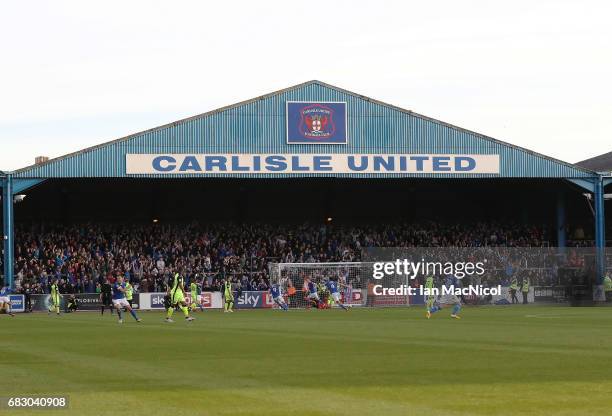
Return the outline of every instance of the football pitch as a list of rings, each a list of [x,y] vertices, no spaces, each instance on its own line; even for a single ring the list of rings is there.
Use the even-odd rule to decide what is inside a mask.
[[[565,415],[612,414],[612,308],[574,308],[558,306],[499,306],[493,307],[464,308],[462,320],[451,320],[446,309],[425,320],[424,308],[329,310],[292,310],[286,313],[275,310],[238,311],[230,315],[211,310],[196,314],[197,320],[187,324],[177,312],[173,324],[163,323],[161,312],[140,312],[143,322],[138,324],[128,315],[120,326],[112,316],[81,312],[57,316],[42,314],[19,314],[14,318],[0,315],[0,373],[3,379],[0,396],[69,396],[68,410],[0,409],[1,414],[96,415],[354,415]]]

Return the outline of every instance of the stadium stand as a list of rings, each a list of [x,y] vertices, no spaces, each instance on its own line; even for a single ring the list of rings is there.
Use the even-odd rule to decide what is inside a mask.
[[[550,230],[539,226],[508,223],[477,223],[447,224],[435,222],[417,224],[393,223],[364,226],[325,223],[283,224],[164,224],[131,225],[123,224],[86,224],[66,226],[55,224],[20,226],[16,231],[18,242],[16,249],[16,282],[19,287],[28,282],[34,293],[45,293],[52,278],[63,279],[63,293],[80,292],[93,293],[106,278],[120,274],[130,277],[142,292],[163,290],[165,283],[173,271],[183,271],[190,280],[196,278],[203,283],[204,290],[218,290],[222,278],[231,277],[244,288],[250,290],[265,290],[268,286],[268,262],[352,262],[361,260],[361,248],[368,247],[471,247],[491,246],[514,247],[541,247],[553,244]]]
[[[8,287],[27,281],[45,288],[39,279],[55,275],[66,279],[78,290],[89,290],[107,275],[134,273],[145,290],[159,290],[169,270],[205,277],[210,286],[219,285],[218,279],[229,275],[251,287],[265,286],[268,262],[359,261],[360,247],[436,245],[596,246],[599,279],[605,274],[605,188],[612,180],[595,172],[318,81],[310,81],[269,94],[6,173],[2,178],[3,276]],[[320,114],[327,114],[321,125]]]

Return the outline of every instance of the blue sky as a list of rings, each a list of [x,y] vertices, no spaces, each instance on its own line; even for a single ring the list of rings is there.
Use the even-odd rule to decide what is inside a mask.
[[[377,1],[330,1],[326,2],[248,1],[203,2],[199,1],[43,1],[21,2],[0,0],[0,170],[12,170],[31,164],[36,155],[57,156],[312,79],[317,79],[571,162],[611,151],[612,75],[612,5],[605,1],[517,1],[511,2],[471,1]]]

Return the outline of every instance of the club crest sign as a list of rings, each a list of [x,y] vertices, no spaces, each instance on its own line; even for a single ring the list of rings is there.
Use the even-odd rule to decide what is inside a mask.
[[[347,144],[347,139],[346,125],[347,123],[346,102],[296,102],[288,101],[286,110],[287,124],[287,144]]]
[[[335,126],[333,118],[334,113],[332,109],[320,104],[314,104],[304,108],[300,112],[301,119],[299,129],[304,138],[321,139],[326,139],[332,136],[335,131]]]

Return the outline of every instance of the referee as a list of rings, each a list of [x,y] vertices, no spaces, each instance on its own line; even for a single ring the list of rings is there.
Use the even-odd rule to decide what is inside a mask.
[[[103,316],[106,307],[108,307],[110,311],[111,315],[113,314],[111,290],[111,286],[108,277],[104,282],[101,287],[100,300],[102,304],[101,307],[101,313]]]

